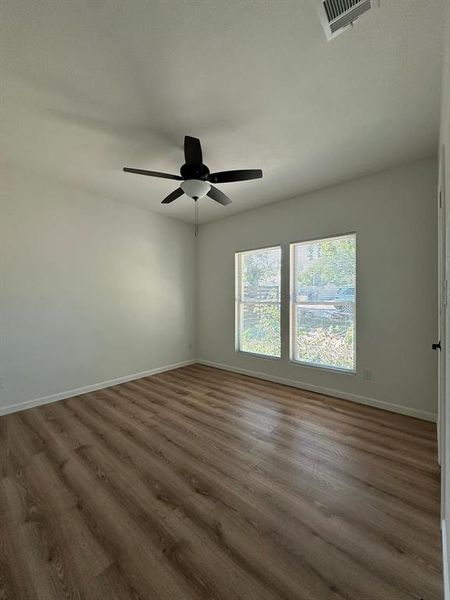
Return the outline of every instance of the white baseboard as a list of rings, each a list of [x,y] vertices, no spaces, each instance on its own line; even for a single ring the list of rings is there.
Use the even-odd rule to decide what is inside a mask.
[[[450,541],[447,534],[446,521],[442,520],[441,526],[442,536],[443,567],[444,591],[444,600],[450,600],[450,568],[449,563],[450,557],[448,544]]]
[[[185,361],[129,375],[98,383],[69,390],[59,393],[4,406],[0,408],[0,416],[19,411],[42,405],[69,398],[130,381],[153,375],[185,366],[195,363],[195,360],[187,360]]]
[[[245,369],[198,358],[197,363],[229,371],[247,375],[257,378],[298,388],[322,394],[356,402],[357,403],[425,420],[432,422],[436,422],[437,418],[436,414],[376,399],[360,395],[344,392],[338,390],[310,384],[295,380],[277,376],[261,372]]]
[[[201,364],[266,380],[322,394],[336,397],[389,411],[407,415],[433,422],[437,422],[435,414],[359,395],[346,393],[333,389],[309,384],[295,380],[223,364],[203,359],[193,359],[121,377],[87,386],[77,388],[51,395],[0,407],[0,416],[14,412],[65,399],[130,381],[186,366],[197,362]]]

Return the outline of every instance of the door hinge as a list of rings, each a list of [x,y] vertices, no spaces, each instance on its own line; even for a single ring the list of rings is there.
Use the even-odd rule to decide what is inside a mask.
[[[437,342],[439,343],[434,343],[432,344],[432,348],[433,350],[437,350],[437,349],[441,350],[441,341]]]

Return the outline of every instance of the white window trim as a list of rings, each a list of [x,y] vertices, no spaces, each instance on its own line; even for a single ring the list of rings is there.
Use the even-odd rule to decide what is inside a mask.
[[[320,237],[301,240],[290,243],[290,250],[289,257],[290,261],[289,268],[290,293],[289,302],[289,363],[298,366],[335,372],[340,374],[357,375],[357,307],[358,291],[357,278],[358,268],[357,235],[355,231],[345,233],[336,234]],[[337,239],[342,238],[354,235],[355,243],[355,299],[353,303],[354,334],[353,353],[353,369],[348,369],[330,365],[316,364],[295,359],[296,329],[297,312],[295,308],[299,305],[315,305],[315,303],[307,302],[295,302],[295,245],[330,239]],[[319,303],[334,305],[336,302],[325,301]]]
[[[282,334],[281,330],[282,308],[282,293],[281,295],[282,282],[283,246],[280,244],[266,246],[236,251],[235,254],[235,352],[253,358],[280,361],[282,356]],[[253,301],[243,302],[242,295],[241,258],[244,254],[262,250],[269,250],[272,249],[279,249],[281,257],[280,264],[280,299],[278,302],[274,301],[260,302]],[[278,305],[280,308],[280,356],[276,356],[272,355],[255,353],[240,349],[240,333],[241,309],[244,304],[257,304]]]

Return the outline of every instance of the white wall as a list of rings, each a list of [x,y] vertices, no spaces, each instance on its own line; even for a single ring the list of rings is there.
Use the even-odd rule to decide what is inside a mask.
[[[8,406],[168,365],[194,358],[195,245],[193,227],[184,223],[37,178],[8,168],[1,173],[2,189],[0,200],[0,315],[1,321],[0,372],[4,387],[0,391],[0,413]]]
[[[315,387],[348,397],[391,407],[418,416],[433,418],[437,410],[437,356],[430,348],[437,335],[437,216],[436,199],[437,165],[433,158],[325,189],[290,200],[253,210],[202,226],[198,240],[198,358],[230,367],[288,379],[311,389]],[[286,245],[290,242],[355,231],[358,237],[357,374],[346,374],[290,364],[286,351],[281,361],[245,356],[234,351],[234,251],[280,244]],[[371,382],[362,379],[362,369],[370,369],[373,373]],[[288,325],[285,321],[283,335],[286,340]]]

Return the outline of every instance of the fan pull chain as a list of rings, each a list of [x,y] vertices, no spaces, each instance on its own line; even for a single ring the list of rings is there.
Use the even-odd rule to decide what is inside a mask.
[[[199,216],[198,215],[198,201],[196,200],[194,201],[195,207],[195,237],[197,237],[199,228],[198,223]]]

